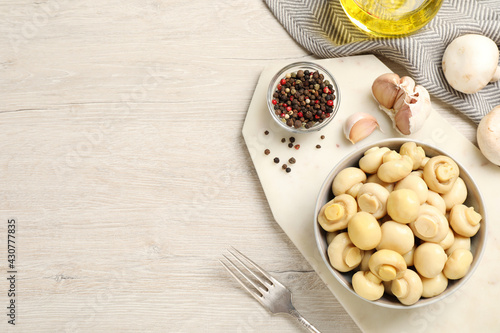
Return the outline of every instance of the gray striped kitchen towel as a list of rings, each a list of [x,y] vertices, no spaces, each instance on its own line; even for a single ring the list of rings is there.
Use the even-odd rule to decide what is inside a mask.
[[[464,94],[456,91],[447,84],[442,71],[441,60],[445,48],[455,38],[468,33],[481,34],[490,38],[500,44],[500,0],[444,0],[441,9],[433,20],[417,33],[406,37],[387,39],[369,37],[352,25],[342,9],[339,0],[265,0],[270,9],[293,38],[300,44],[318,57],[328,58],[371,53],[383,56],[404,66],[417,83],[425,87],[433,97],[448,103],[477,123],[494,107],[500,104],[500,90],[499,83],[490,84],[478,93],[472,94]]]

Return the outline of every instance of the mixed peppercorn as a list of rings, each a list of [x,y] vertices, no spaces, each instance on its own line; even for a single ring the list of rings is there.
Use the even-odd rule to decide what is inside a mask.
[[[283,120],[289,127],[300,128],[302,127],[308,129],[330,117],[332,112],[335,98],[335,92],[332,85],[328,80],[324,80],[324,75],[316,71],[302,70],[295,72],[289,73],[277,84],[272,101],[274,108],[275,114]]]

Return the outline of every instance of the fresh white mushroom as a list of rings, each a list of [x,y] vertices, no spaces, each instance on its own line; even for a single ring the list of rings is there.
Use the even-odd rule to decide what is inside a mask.
[[[445,251],[447,250],[454,244],[455,238],[453,230],[450,228],[448,228],[448,231],[446,236],[439,244]]]
[[[447,220],[445,216],[435,207],[427,204],[424,204],[419,207],[418,216],[415,221],[411,222],[409,225],[415,236],[424,241],[438,243],[444,240],[448,233],[449,229],[449,225]]]
[[[428,197],[426,201],[426,203],[437,208],[442,214],[446,214],[446,204],[442,196],[436,192],[429,190],[428,193]]]
[[[473,94],[484,88],[490,82],[497,81],[500,77],[500,68],[498,67],[499,55],[499,51],[495,42],[489,38],[485,36],[473,34],[467,34],[457,38],[450,43],[445,50],[442,60],[442,66],[445,77],[448,82],[454,89],[467,94]]]
[[[438,155],[431,158],[426,164],[424,168],[424,179],[430,189],[436,192],[441,194],[450,191],[459,175],[459,169],[457,164],[450,158],[446,156],[442,155]]]
[[[398,279],[392,280],[391,288],[392,294],[396,296],[401,303],[405,305],[410,305],[414,304],[421,298],[423,291],[423,285],[421,279],[417,273],[410,269],[407,269],[402,277]]]
[[[347,194],[340,194],[331,200],[322,207],[318,215],[318,221],[324,230],[330,232],[341,230],[346,228],[349,220],[357,211],[357,202],[351,195]]]
[[[426,278],[421,276],[422,286],[423,284],[423,290],[422,297],[428,298],[433,297],[439,295],[446,290],[448,284],[448,280],[442,272],[436,276],[432,278]]]
[[[424,277],[431,278],[436,276],[441,273],[447,260],[447,256],[443,248],[438,244],[429,242],[425,242],[417,247],[414,254],[414,266],[419,274]]]
[[[358,271],[353,275],[352,280],[352,285],[355,292],[360,296],[368,300],[373,301],[380,299],[384,293],[384,287],[381,280],[369,271]]]
[[[463,249],[456,249],[448,258],[445,265],[443,270],[443,274],[449,279],[455,280],[461,278],[465,276],[469,270],[473,260],[473,255],[469,250]]]
[[[333,268],[341,272],[347,272],[352,270],[356,268],[360,263],[362,259],[364,253],[352,243],[346,231],[337,235],[330,244],[327,251],[330,262]]]
[[[449,221],[451,227],[456,233],[466,237],[471,237],[475,235],[478,231],[480,227],[480,221],[482,220],[482,216],[474,210],[474,207],[468,207],[462,204],[453,206],[450,212]]]
[[[471,241],[470,237],[468,237],[462,236],[456,233],[454,233],[454,241],[452,245],[447,249],[446,248],[446,253],[449,257],[456,249],[463,249],[470,250],[471,248]]]
[[[366,183],[376,183],[382,186],[390,192],[392,192],[394,188],[395,183],[388,183],[381,181],[377,174],[373,174],[369,176],[368,175]]]
[[[414,191],[417,195],[421,204],[425,203],[428,197],[428,189],[427,185],[423,179],[415,175],[410,174],[408,176],[396,183],[394,190],[405,189],[409,189]]]
[[[352,195],[355,199],[358,191],[362,184],[366,182],[366,175],[361,169],[354,167],[349,167],[340,171],[333,180],[332,187],[333,194],[336,196],[346,193]]]
[[[372,273],[383,281],[388,281],[396,279],[402,277],[407,268],[405,261],[402,256],[398,253],[394,251],[385,249],[381,249],[372,254],[369,261],[369,268]]]
[[[483,155],[491,162],[496,165],[500,165],[500,105],[492,109],[487,115],[483,117],[478,126],[477,131],[477,139],[479,147]]]
[[[355,246],[362,250],[370,250],[375,248],[379,243],[381,239],[381,230],[380,226],[378,222],[374,216],[366,212],[361,211],[357,213],[349,220],[347,229],[349,237]]]
[[[400,223],[407,224],[414,221],[418,216],[420,206],[420,202],[418,196],[414,191],[407,189],[399,189],[401,190],[396,190],[390,193],[387,202],[387,211],[390,217],[395,221]]]
[[[413,163],[413,170],[417,170],[421,165],[423,160],[426,156],[425,157],[425,152],[422,147],[418,146],[417,146],[415,142],[410,141],[405,143],[400,147],[400,149],[399,153],[402,155],[406,155],[410,157],[412,159]]]
[[[369,174],[375,174],[380,166],[383,162],[383,155],[387,152],[391,150],[386,147],[372,147],[365,152],[363,157],[359,161],[359,165],[360,169]]]
[[[389,195],[389,191],[381,185],[374,183],[364,183],[360,188],[357,195],[357,202],[360,209],[373,215],[377,219],[381,218],[386,215],[387,211],[387,199]]]
[[[372,86],[372,91],[374,98],[380,103],[380,109],[384,111],[391,119],[396,130],[404,135],[408,135],[417,132],[423,125],[430,113],[431,107],[431,103],[429,94],[425,88],[419,85],[415,85],[414,80],[409,77],[404,77],[400,78],[397,74],[392,73],[388,73],[380,76],[375,80]]]
[[[414,235],[412,231],[409,226],[397,222],[391,221],[386,221],[381,226],[382,237],[377,247],[378,250],[383,249],[387,249],[395,251],[402,255],[403,255],[411,251],[415,243]]]
[[[390,151],[385,153],[383,157],[383,161],[382,165],[378,168],[377,173],[378,177],[383,181],[387,183],[393,183],[398,181],[404,178],[409,175],[412,171],[413,162],[412,162],[411,158],[405,155],[401,155],[394,151]]]
[[[467,197],[467,188],[462,178],[458,177],[455,182],[451,189],[447,192],[441,195],[444,200],[446,206],[446,210],[450,210],[455,205],[464,203]]]

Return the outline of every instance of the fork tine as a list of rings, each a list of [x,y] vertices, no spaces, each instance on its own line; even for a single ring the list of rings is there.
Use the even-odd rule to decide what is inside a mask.
[[[264,305],[263,301],[256,291],[249,288],[222,260],[218,260],[225,268],[240,284],[244,289],[258,301],[263,305]],[[245,275],[243,275],[239,269],[225,256],[224,256],[231,264],[231,266],[237,270],[248,280]]]
[[[234,269],[240,273],[240,275],[244,277],[253,287],[259,291],[262,296],[264,292],[263,287],[258,285],[253,281],[241,270],[226,256],[223,253],[223,257],[231,264]],[[255,274],[249,270],[247,266],[239,260],[240,259],[236,257],[231,253],[235,259],[247,269],[251,274],[255,276]],[[267,288],[263,282],[259,280],[259,282],[263,284],[263,286]]]
[[[261,267],[251,260],[246,256],[235,248],[231,246],[231,249],[236,252],[241,256],[250,264],[256,269],[272,283],[270,284],[280,284],[275,278],[270,275],[263,269]],[[258,279],[264,284],[258,276],[257,276],[243,263],[230,251],[229,252],[241,263]]]

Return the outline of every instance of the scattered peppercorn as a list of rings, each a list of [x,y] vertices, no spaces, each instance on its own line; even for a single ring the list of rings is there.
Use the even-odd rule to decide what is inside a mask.
[[[267,130],[263,133],[266,135],[270,134],[269,133],[269,131]]]
[[[270,154],[270,150],[269,149],[265,149],[264,153],[266,154],[264,155],[269,155]]]
[[[284,170],[288,173],[292,172],[291,171],[291,168],[289,167],[288,167]]]
[[[276,164],[280,162],[278,161],[280,161],[278,157],[275,157],[274,159],[274,163],[276,163]]]
[[[292,148],[294,146],[293,143],[289,143],[288,146],[290,148]]]
[[[286,142],[286,140],[287,139],[283,138],[281,140],[282,143]]]
[[[290,137],[289,140],[292,144],[293,143],[295,142],[295,137]]]
[[[283,168],[284,170],[288,167],[287,164],[283,164],[282,166],[282,170]]]
[[[296,160],[294,157],[292,157],[287,161],[291,164],[295,164]]]
[[[298,144],[293,147],[297,150],[300,149],[300,144]]]
[[[321,145],[317,144],[319,145],[316,145],[316,148],[319,149],[321,148]]]
[[[325,137],[324,135],[320,135],[322,136],[320,137],[322,140],[326,138]]]

